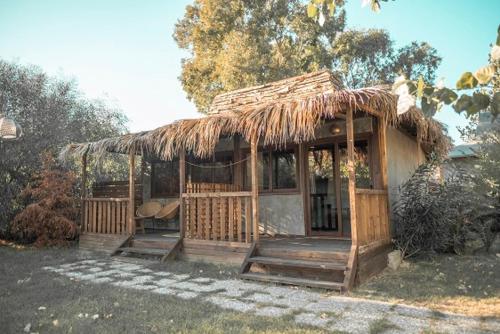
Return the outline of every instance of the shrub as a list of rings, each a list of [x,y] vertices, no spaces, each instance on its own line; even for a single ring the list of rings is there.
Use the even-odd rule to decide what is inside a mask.
[[[42,170],[35,178],[32,186],[28,185],[23,191],[21,195],[25,200],[32,202],[25,209],[15,216],[9,227],[9,236],[18,242],[38,246],[62,246],[66,245],[77,237],[78,231],[77,226],[74,221],[78,213],[73,192],[75,181],[73,173],[66,171],[57,165],[52,155],[44,153],[42,159]]]
[[[400,198],[394,207],[395,221],[395,244],[402,252],[405,257],[428,251],[433,252],[453,252],[462,255],[473,242],[477,248],[485,247],[490,242],[492,235],[491,229],[492,219],[486,219],[491,210],[486,197],[479,194],[474,188],[476,182],[473,175],[463,171],[457,170],[444,180],[439,179],[439,165],[438,161],[433,160],[419,167],[411,178],[401,187]]]

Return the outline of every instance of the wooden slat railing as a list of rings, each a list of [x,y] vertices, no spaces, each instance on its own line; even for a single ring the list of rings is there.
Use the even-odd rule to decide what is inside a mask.
[[[225,241],[232,242],[252,242],[251,193],[246,191],[239,191],[240,187],[229,184],[201,183],[189,183],[185,186],[187,192],[182,195],[182,204],[184,207],[184,226],[187,238],[193,239]]]
[[[82,204],[83,208],[82,213],[81,231],[84,232],[110,234],[127,234],[128,232],[127,226],[128,218],[128,198],[84,198]]]
[[[356,189],[356,213],[358,233],[358,243],[360,246],[366,244],[377,241],[385,241],[389,242],[391,238],[388,213],[388,196],[387,191],[383,190],[365,189]]]

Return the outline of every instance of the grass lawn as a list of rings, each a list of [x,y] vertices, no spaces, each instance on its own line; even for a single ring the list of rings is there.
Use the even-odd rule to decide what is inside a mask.
[[[8,247],[0,247],[0,333],[22,333],[26,325],[31,324],[31,332],[48,333],[198,333],[326,333],[322,329],[294,323],[292,316],[272,318],[225,310],[214,305],[196,300],[182,300],[174,297],[115,287],[102,284],[92,284],[79,281],[72,281],[67,278],[41,269],[44,266],[65,263],[77,260],[75,249],[21,250]],[[169,267],[169,271],[176,271],[180,273],[189,273],[193,276],[201,270],[204,275],[226,277],[237,274],[234,268],[179,262],[178,268]],[[92,319],[93,314],[100,314],[97,320]]]
[[[500,317],[500,258],[489,255],[473,256],[436,255],[429,258],[421,258],[408,261],[407,265],[395,271],[387,269],[380,275],[355,290],[352,295],[366,298],[424,306],[437,311],[445,311],[459,313],[473,316],[492,317]]]
[[[45,266],[55,266],[82,260],[82,253],[73,249],[40,249],[5,247],[0,244],[0,333],[21,333],[29,323],[31,332],[46,333],[219,333],[326,333],[324,329],[294,322],[294,314],[271,318],[224,309],[198,298],[188,300],[105,284],[93,284],[87,281],[69,278],[41,268]],[[438,311],[449,311],[488,317],[500,317],[500,259],[493,257],[468,257],[438,256],[430,259],[409,262],[409,267],[393,272],[387,271],[350,293],[355,296],[430,307],[437,311],[431,317],[437,319],[444,316]],[[236,278],[238,268],[182,261],[168,264],[168,272],[220,279]],[[395,329],[394,324],[382,317],[369,324],[369,333],[381,333]],[[164,270],[166,265],[158,263],[148,268]],[[325,296],[333,293],[319,290]],[[93,315],[100,315],[96,320]]]

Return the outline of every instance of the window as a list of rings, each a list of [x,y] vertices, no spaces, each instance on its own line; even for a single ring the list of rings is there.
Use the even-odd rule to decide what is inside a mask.
[[[297,159],[295,149],[291,149],[275,151],[266,149],[258,152],[257,155],[257,167],[259,191],[289,190],[293,190],[297,189]],[[247,160],[245,166],[245,189],[251,189],[251,161],[249,152],[246,156]]]
[[[151,179],[151,197],[155,198],[166,197],[179,196],[179,164],[177,159],[172,161],[158,162],[152,162],[151,166],[152,170]]]
[[[289,150],[283,151],[272,152],[272,162],[273,166],[272,179],[273,189],[293,189],[297,188],[296,177],[297,177],[296,162],[296,156],[294,150]]]
[[[212,183],[233,184],[233,166],[231,165],[233,161],[233,152],[217,152],[213,158],[202,159],[191,157],[188,159],[186,164],[187,170],[187,180],[194,183]]]

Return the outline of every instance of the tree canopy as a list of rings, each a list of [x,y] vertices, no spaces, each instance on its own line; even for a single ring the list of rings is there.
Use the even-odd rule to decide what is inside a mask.
[[[186,7],[185,15],[176,25],[174,37],[179,47],[190,52],[190,56],[183,59],[181,81],[189,99],[193,100],[200,111],[205,112],[215,95],[235,89],[269,82],[322,69],[336,70],[349,88],[393,82],[395,72],[401,71],[415,78],[421,75],[434,80],[434,73],[441,60],[434,49],[426,43],[415,42],[397,50],[388,33],[382,30],[346,30],[346,14],[342,8],[343,2],[336,1],[336,11],[321,25],[306,14],[308,3],[300,0],[271,0],[262,2],[258,0],[194,0],[193,4]]]
[[[0,112],[14,119],[21,125],[24,135],[20,140],[9,142],[0,142],[0,205],[0,225],[8,222],[14,213],[24,206],[18,196],[39,169],[41,165],[41,152],[48,151],[56,154],[65,145],[72,142],[82,142],[96,140],[121,134],[127,130],[126,125],[127,119],[121,111],[109,106],[106,102],[98,100],[89,100],[83,97],[78,90],[75,82],[50,77],[39,68],[32,66],[25,66],[0,60]]]

